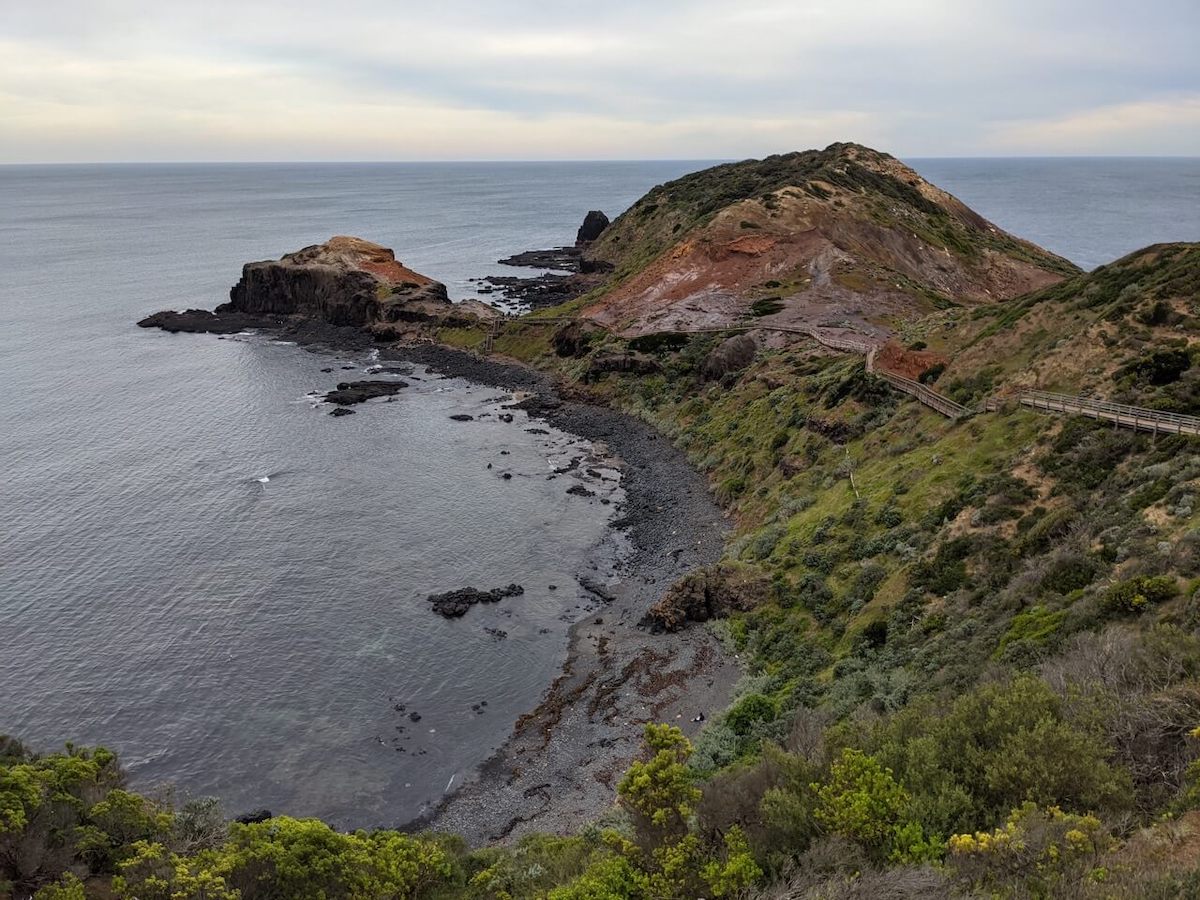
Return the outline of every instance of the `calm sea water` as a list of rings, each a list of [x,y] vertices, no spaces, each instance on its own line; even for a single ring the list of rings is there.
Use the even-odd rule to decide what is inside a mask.
[[[400,822],[417,813],[503,741],[516,716],[534,705],[560,665],[567,624],[581,613],[576,573],[612,555],[606,524],[611,507],[564,493],[570,481],[546,477],[564,459],[601,450],[560,432],[537,435],[496,420],[498,391],[425,374],[392,403],[369,404],[354,417],[333,420],[307,396],[372,361],[315,354],[260,338],[220,339],[139,330],[132,323],[151,310],[220,303],[246,260],[272,257],[343,232],[394,246],[401,260],[468,297],[473,277],[504,270],[493,261],[515,251],[567,242],[588,208],[616,214],[652,186],[703,164],[653,163],[0,167],[0,722],[0,728],[47,749],[67,739],[116,747],[140,787],[170,779],[185,793],[218,795],[235,812],[259,806],[356,825]],[[1089,267],[1156,240],[1200,240],[1200,160],[916,160],[915,167],[1001,225]],[[468,584],[491,585],[525,584],[526,595],[448,623],[430,614],[424,595]],[[448,420],[457,411],[485,417],[466,424]],[[619,501],[619,488],[609,480],[600,490]]]

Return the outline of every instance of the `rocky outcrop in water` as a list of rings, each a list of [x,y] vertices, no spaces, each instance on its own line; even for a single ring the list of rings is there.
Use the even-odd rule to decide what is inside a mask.
[[[230,333],[256,327],[281,327],[300,320],[335,327],[366,329],[381,340],[404,338],[425,323],[466,324],[497,315],[492,308],[478,302],[451,303],[445,285],[401,264],[392,250],[358,237],[336,236],[323,244],[313,245],[274,260],[247,263],[238,282],[231,288],[229,301],[212,311],[159,312],[142,320],[138,325],[176,331],[197,331]]]
[[[194,333],[233,334],[262,326],[265,318],[232,312],[219,314],[209,310],[197,309],[189,309],[182,311],[160,311],[144,318],[137,323],[140,327],[149,328],[154,327],[173,333],[183,332]]]
[[[588,212],[577,232],[576,245],[525,251],[497,261],[501,264],[519,267],[554,270],[531,276],[488,276],[480,279],[479,293],[499,293],[509,301],[522,303],[532,309],[547,308],[567,302],[589,291],[601,281],[600,276],[612,270],[612,266],[607,261],[590,259],[585,256],[584,250],[603,233],[610,223],[603,211],[593,210]]]
[[[392,396],[408,386],[406,382],[399,380],[388,381],[384,380],[364,380],[352,382],[343,382],[338,384],[335,390],[327,392],[323,398],[325,402],[341,406],[355,405],[379,397]]]
[[[439,594],[430,595],[427,599],[432,605],[434,612],[448,619],[461,617],[474,605],[480,603],[493,603],[509,597],[522,595],[525,591],[521,585],[511,584],[506,587],[485,591],[469,587]]]
[[[449,305],[445,285],[406,267],[396,259],[392,250],[359,238],[338,236],[322,244],[310,246],[275,260],[244,264],[241,278],[230,291],[230,306],[233,311],[259,315],[304,315],[336,325],[364,326],[375,321],[395,321],[399,313],[410,308]]]

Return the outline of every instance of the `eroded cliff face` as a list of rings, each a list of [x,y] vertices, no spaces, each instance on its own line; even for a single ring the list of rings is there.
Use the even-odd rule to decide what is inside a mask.
[[[229,308],[233,311],[257,315],[303,315],[341,326],[367,326],[377,322],[396,322],[407,312],[435,313],[450,305],[444,284],[409,269],[396,260],[392,250],[359,238],[336,235],[327,242],[284,255],[280,260],[248,263],[243,267],[242,278],[231,288]]]

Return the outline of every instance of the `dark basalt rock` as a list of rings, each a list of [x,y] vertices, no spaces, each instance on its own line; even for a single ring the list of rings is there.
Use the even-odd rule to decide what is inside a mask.
[[[190,309],[179,312],[175,311],[160,311],[144,318],[137,323],[139,327],[148,328],[156,327],[172,333],[196,333],[233,334],[260,327],[269,327],[278,323],[270,319],[255,315],[250,315],[226,309],[227,305],[218,308],[218,312],[199,309]]]
[[[589,243],[597,239],[609,225],[610,221],[604,212],[597,210],[593,210],[588,212],[583,222],[578,230],[576,240],[577,244]]]
[[[361,381],[339,383],[336,390],[328,392],[324,398],[325,402],[331,403],[341,406],[347,406],[365,402],[370,399],[378,397],[391,396],[408,386],[406,382],[400,381],[365,380]]]
[[[731,611],[747,611],[764,602],[769,597],[769,583],[759,574],[751,570],[718,565],[690,573],[674,584],[661,599],[650,608],[640,624],[655,632],[680,630],[690,622],[703,622],[723,617]]]
[[[551,249],[525,251],[497,261],[504,265],[533,268],[553,269],[577,273],[582,255],[582,251],[575,247],[560,247]]]
[[[449,301],[444,285],[409,269],[398,262],[390,249],[358,238],[340,236],[283,256],[279,259],[248,263],[243,266],[242,276],[230,291],[230,308],[240,312],[260,314],[302,315],[335,325],[363,326],[375,320],[392,321],[412,300],[448,306]]]
[[[577,484],[567,489],[566,493],[571,495],[583,497],[594,497],[595,493],[581,485]]]
[[[237,816],[234,821],[240,824],[255,824],[267,821],[273,817],[272,812],[268,809],[264,808]]]
[[[454,414],[449,416],[450,420],[461,422],[474,421],[474,416],[467,414]]]
[[[329,415],[336,417],[342,417],[356,414],[354,410],[339,406],[330,412]]]
[[[604,586],[586,576],[580,576],[577,581],[584,590],[606,603],[613,603],[617,598]]]
[[[586,320],[575,320],[558,328],[552,337],[552,341],[556,354],[561,357],[572,357],[579,358],[586,354],[592,341],[606,332],[602,327]]]
[[[590,289],[591,281],[585,287],[578,276],[574,274],[569,275],[546,273],[532,277],[502,276],[489,276],[483,280],[489,286],[479,289],[480,293],[501,292],[507,299],[524,303],[535,309],[555,306],[575,298]]]
[[[479,279],[483,286],[478,289],[480,293],[501,293],[509,300],[523,303],[534,309],[558,305],[578,297],[595,287],[599,280],[596,274],[611,270],[611,265],[586,260],[583,255],[583,245],[527,251],[499,260],[500,264],[521,267],[552,270],[533,276],[489,276]]]
[[[463,616],[470,607],[478,603],[486,603],[497,602],[508,597],[523,595],[524,591],[523,586],[511,584],[506,587],[485,591],[469,587],[444,593],[431,595],[427,598],[436,613],[446,618],[455,618]]]
[[[592,359],[585,374],[585,380],[590,381],[610,372],[619,372],[642,375],[657,373],[661,368],[660,364],[653,358],[637,352],[599,352]]]

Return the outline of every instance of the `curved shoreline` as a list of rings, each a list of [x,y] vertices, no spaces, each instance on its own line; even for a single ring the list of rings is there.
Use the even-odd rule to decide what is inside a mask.
[[[296,318],[281,320],[262,317],[252,323],[263,332],[305,346],[347,352],[378,351],[379,360],[421,364],[443,375],[530,395],[519,407],[565,432],[605,446],[620,466],[625,497],[622,516],[609,524],[625,531],[632,551],[623,559],[615,585],[582,584],[602,605],[569,628],[565,662],[536,707],[518,718],[504,743],[430,811],[400,826],[407,830],[434,829],[458,833],[474,845],[505,841],[533,831],[572,833],[613,806],[618,781],[637,754],[645,722],[670,722],[692,736],[704,726],[692,720],[726,708],[741,672],[711,631],[700,628],[655,635],[638,625],[649,608],[679,577],[721,559],[727,533],[726,518],[710,493],[707,479],[690,466],[683,454],[651,426],[627,414],[584,398],[563,397],[554,378],[515,360],[499,360],[434,343],[380,345],[361,329]]]
[[[645,721],[671,721],[692,735],[702,726],[691,719],[726,706],[740,672],[709,630],[696,628],[673,634],[652,635],[637,625],[647,609],[678,577],[721,558],[726,536],[725,518],[710,494],[706,479],[689,465],[681,452],[650,426],[610,407],[562,398],[551,378],[515,362],[502,362],[433,344],[386,349],[380,357],[424,364],[440,373],[535,395],[522,405],[528,412],[569,433],[604,444],[621,462],[626,501],[623,517],[612,525],[627,529],[633,551],[622,566],[618,584],[604,587],[605,606],[571,626],[564,668],[536,708],[519,718],[507,742],[431,812],[406,826],[457,832],[474,845],[502,841],[533,831],[567,832],[602,814],[615,800],[615,785],[638,750]]]

